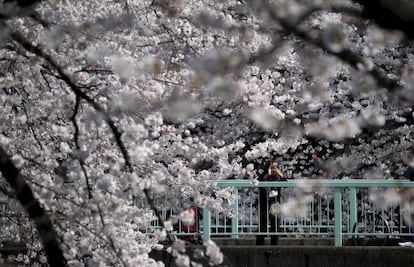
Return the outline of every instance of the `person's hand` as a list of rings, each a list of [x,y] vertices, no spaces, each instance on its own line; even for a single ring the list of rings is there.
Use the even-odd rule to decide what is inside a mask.
[[[272,176],[273,172],[272,174],[272,169],[270,166],[268,169],[268,175],[271,176]]]

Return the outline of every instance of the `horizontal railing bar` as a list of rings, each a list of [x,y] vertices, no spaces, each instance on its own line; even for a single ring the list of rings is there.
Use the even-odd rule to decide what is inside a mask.
[[[239,237],[240,236],[323,236],[332,237],[334,236],[334,232],[324,233],[315,233],[307,232],[309,233],[303,232],[291,232],[287,233],[277,232],[267,232],[269,233],[263,232],[265,233],[257,232],[238,232]],[[223,232],[215,233],[217,232],[212,232],[210,233],[215,235],[213,236],[229,236],[233,233],[229,232]]]
[[[186,232],[170,232],[172,233],[168,233],[175,236],[200,236],[203,234],[199,232],[188,233]],[[152,233],[145,233],[149,236],[153,236],[156,234]]]
[[[392,236],[392,234],[388,233],[366,233],[363,232],[359,233],[344,233],[341,235],[354,236]]]
[[[287,225],[289,224],[281,224],[280,227],[283,228],[298,228],[296,227],[305,228],[324,229],[334,229],[334,225],[305,225],[301,224],[300,226],[293,224]],[[223,229],[231,229],[231,225],[229,226],[228,224],[227,226],[223,225],[211,225],[211,227]],[[251,225],[253,226],[248,225],[244,226],[242,225],[238,225],[238,228],[258,228],[258,226],[256,225]],[[343,225],[344,228],[347,225]]]

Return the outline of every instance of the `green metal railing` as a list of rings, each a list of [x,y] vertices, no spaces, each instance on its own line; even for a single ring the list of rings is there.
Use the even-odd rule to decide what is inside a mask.
[[[203,217],[196,225],[196,230],[185,230],[180,220],[174,227],[173,234],[179,237],[201,239],[205,242],[214,237],[223,236],[237,238],[246,236],[271,235],[300,237],[307,236],[324,236],[333,237],[335,246],[342,246],[344,237],[353,238],[358,237],[369,238],[378,236],[387,237],[401,237],[414,236],[414,212],[407,199],[414,197],[414,183],[407,180],[368,180],[354,179],[330,180],[302,179],[304,180],[290,180],[282,182],[261,182],[254,184],[249,180],[220,180],[215,182],[217,186],[231,188],[233,203],[228,208],[232,210],[231,215],[211,210],[207,207],[198,207],[197,211],[203,215],[195,218]],[[263,232],[259,231],[259,204],[258,187],[272,189],[280,187],[282,193],[278,214],[275,218],[278,222],[278,231],[270,232],[269,227]],[[158,208],[163,220],[176,216],[180,209],[170,203],[162,195],[154,199],[154,204]],[[150,235],[160,228],[159,222],[153,218],[150,225],[140,226],[140,230]],[[3,214],[0,219],[2,230],[6,230],[8,222],[6,215],[8,214],[7,203],[0,203],[0,210]],[[133,202],[135,206],[149,210],[144,198],[136,197]],[[380,220],[370,219],[369,214],[375,214]],[[299,207],[290,205],[295,202]],[[299,208],[299,212],[294,211]]]
[[[402,220],[402,201],[380,208],[376,206],[384,204],[380,200],[370,199],[373,195],[380,197],[387,189],[407,190],[414,187],[414,182],[403,180],[359,180],[355,179],[335,180],[307,180],[291,180],[283,182],[261,182],[254,186],[250,180],[223,180],[215,182],[221,187],[232,187],[235,198],[233,205],[234,215],[230,218],[214,219],[221,216],[211,212],[206,206],[203,210],[203,240],[207,241],[213,236],[228,235],[234,238],[244,235],[319,235],[334,236],[334,246],[342,246],[344,236],[352,237],[356,235],[355,230],[357,225],[372,223],[366,219],[358,224],[360,217],[365,217],[367,206],[370,211],[380,214],[388,213],[390,222],[385,221],[383,226],[377,225],[377,229],[385,229],[385,223],[389,230],[380,233],[358,232],[358,236],[370,236],[374,235],[393,236],[406,236],[414,234],[414,229],[410,228],[411,222]],[[298,220],[292,224],[287,224],[283,214],[279,218],[282,231],[277,233],[259,233],[257,225],[251,222],[247,226],[255,230],[246,232],[240,231],[247,225],[240,226],[239,209],[244,207],[239,204],[240,192],[250,188],[253,192],[256,187],[294,189],[305,192],[301,196],[316,194],[316,205],[313,201],[303,206],[305,210],[302,215],[309,218],[301,218],[307,223],[302,223]],[[404,210],[405,218],[411,218],[412,211]],[[283,206],[288,194],[282,192],[283,196],[281,206]],[[326,214],[322,213],[321,205],[327,210]],[[317,224],[312,223],[314,217],[318,217]],[[285,231],[290,227],[300,231]],[[250,210],[257,209],[257,205],[251,205]],[[394,224],[395,218],[392,217],[398,217],[398,222]],[[366,192],[370,190],[374,193],[370,195]],[[320,197],[324,198],[323,205],[321,203]],[[232,220],[230,224],[226,223],[228,219]],[[296,201],[301,202],[300,197]],[[224,229],[220,233],[219,228]],[[308,230],[312,228],[318,231]],[[346,220],[342,219],[345,215]],[[386,216],[382,216],[387,220]]]

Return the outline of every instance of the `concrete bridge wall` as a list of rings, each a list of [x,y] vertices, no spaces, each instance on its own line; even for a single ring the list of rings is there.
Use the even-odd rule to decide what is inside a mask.
[[[324,243],[316,243],[313,245],[298,245],[266,246],[242,245],[221,245],[220,247],[225,257],[225,263],[221,266],[248,267],[349,267],[414,267],[414,248],[404,248],[396,246],[384,247],[357,247],[353,246],[343,247],[339,247],[320,245]],[[151,257],[164,262],[167,267],[175,267],[174,261],[168,253],[164,252],[155,251],[151,253]],[[187,251],[191,254],[194,251],[203,247],[201,246],[192,245],[187,247]],[[8,254],[16,250],[16,248],[0,249],[1,254]],[[7,267],[16,266],[16,264],[2,263],[0,267]],[[209,266],[207,262],[202,266]]]
[[[354,267],[394,267],[402,266],[407,267],[409,266],[414,267],[414,249],[394,247],[345,247],[341,248],[331,247],[290,247],[223,247],[222,250],[231,264],[231,266],[244,267],[279,267]]]
[[[386,247],[343,247],[321,246],[222,246],[221,249],[225,256],[226,263],[222,266],[247,267],[344,267],[414,267],[414,248]],[[168,254],[159,252],[152,255],[156,259],[165,261],[166,266],[176,267],[173,261]]]

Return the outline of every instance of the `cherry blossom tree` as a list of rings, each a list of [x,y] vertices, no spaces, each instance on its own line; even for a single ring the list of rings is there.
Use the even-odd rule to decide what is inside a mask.
[[[166,249],[175,256],[178,266],[197,266],[199,257],[186,253],[184,243],[167,234],[178,220],[191,223],[191,215],[185,210],[191,203],[229,214],[234,197],[229,190],[216,187],[213,181],[221,179],[250,179],[254,182],[270,159],[278,161],[287,178],[399,178],[405,170],[413,145],[413,53],[411,47],[411,17],[397,5],[408,1],[368,1],[275,0],[271,1],[220,1],[109,0],[95,1],[9,1],[0,2],[1,129],[0,142],[1,199],[28,215],[29,221],[15,224],[12,238],[30,244],[30,253],[17,260],[30,264],[47,262],[52,266],[162,266],[148,255],[152,249]],[[223,257],[215,243],[206,243],[206,250],[196,252],[212,265],[223,264]],[[163,222],[154,199],[164,197],[177,215]],[[150,236],[139,230],[158,218],[163,229]],[[386,12],[400,20],[386,26],[380,15]],[[136,197],[147,201],[147,209],[131,205]],[[172,244],[168,249],[162,246],[167,239]]]

